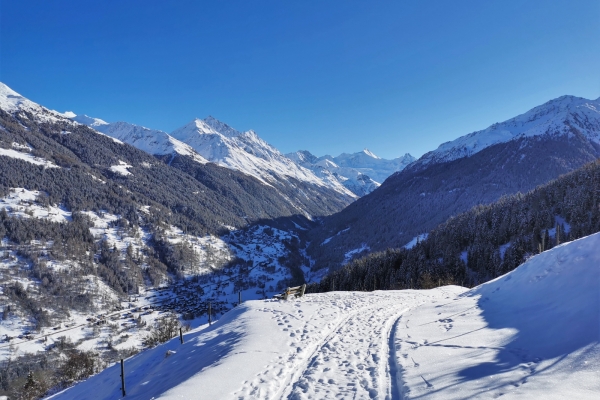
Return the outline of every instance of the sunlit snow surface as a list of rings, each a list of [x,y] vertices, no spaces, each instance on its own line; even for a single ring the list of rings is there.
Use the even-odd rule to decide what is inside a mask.
[[[485,398],[596,398],[600,392],[600,305],[599,233],[555,248],[531,259],[515,271],[471,290],[453,286],[421,291],[336,292],[310,295],[291,301],[250,301],[226,314],[212,327],[203,326],[185,335],[185,345],[177,339],[128,359],[125,364],[127,399],[239,399],[405,398],[446,399]],[[114,399],[120,397],[120,368],[116,365],[56,396],[61,399]]]
[[[10,216],[15,216],[23,218],[40,218],[62,223],[70,221],[73,215],[62,206],[50,205],[43,206],[37,203],[38,197],[42,194],[38,191],[32,191],[22,188],[12,188],[7,196],[0,199],[0,209],[5,209]]]
[[[4,156],[12,158],[19,159],[37,165],[41,165],[47,168],[57,168],[59,167],[50,161],[43,158],[33,156],[32,154],[19,151],[12,149],[8,149],[0,148],[0,156]]]
[[[109,168],[112,172],[125,176],[129,175],[132,173],[127,169],[132,167],[132,166],[120,160],[118,165],[114,165]]]
[[[597,132],[600,125],[600,98],[592,100],[570,96],[562,96],[536,107],[523,114],[503,122],[494,124],[486,129],[474,132],[442,144],[436,149],[426,154],[418,160],[418,164],[425,165],[432,163],[445,162],[472,155],[492,145],[507,142],[518,138],[531,137],[545,135],[572,135],[575,128],[592,142],[600,143],[600,138]]]

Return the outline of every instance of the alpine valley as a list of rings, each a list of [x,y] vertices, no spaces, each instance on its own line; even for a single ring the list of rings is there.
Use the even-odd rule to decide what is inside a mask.
[[[591,398],[600,388],[592,376],[597,373],[600,341],[597,254],[600,226],[600,101],[568,96],[557,98],[515,117],[441,145],[417,159],[408,154],[386,161],[366,149],[352,154],[316,156],[305,150],[283,154],[250,130],[241,132],[214,118],[194,119],[170,133],[125,122],[107,122],[98,118],[47,109],[0,84],[0,398],[113,399],[125,394],[115,362],[122,359],[129,380],[127,397],[138,398],[459,398],[512,395],[539,399],[548,381],[557,397]],[[287,288],[307,283],[307,295],[297,300],[282,301],[270,299]],[[509,317],[518,314],[531,323],[516,324]],[[467,334],[471,340],[449,342]]]

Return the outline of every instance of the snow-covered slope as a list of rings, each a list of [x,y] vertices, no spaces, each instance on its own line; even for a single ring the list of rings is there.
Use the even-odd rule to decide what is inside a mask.
[[[97,131],[102,133],[138,148],[150,154],[156,155],[177,154],[191,157],[196,161],[200,163],[205,163],[208,161],[194,151],[190,146],[174,138],[165,132],[148,128],[125,122],[108,123],[100,119],[87,116],[88,115],[77,115],[71,112],[66,112],[65,115],[75,122],[81,123],[89,126]]]
[[[450,161],[460,158],[470,156],[494,144],[506,142],[517,138],[538,136],[547,134],[552,135],[563,135],[572,131],[573,126],[593,142],[600,143],[600,99],[590,100],[573,96],[562,96],[534,108],[523,114],[501,123],[494,124],[486,129],[468,134],[452,141],[441,144],[437,149],[427,153],[417,161],[417,165],[424,166],[433,163],[438,163]]]
[[[329,181],[320,179],[311,171],[298,165],[263,140],[253,131],[240,132],[210,116],[205,119],[196,119],[171,133],[172,136],[189,145],[198,153],[208,160],[224,167],[235,169],[255,177],[264,183],[271,184],[281,179],[287,180],[291,179],[319,186],[327,186],[341,194],[355,198],[356,196],[337,181]]]
[[[269,185],[279,180],[287,181],[291,178],[314,185],[331,188],[340,194],[353,198],[357,197],[336,179],[330,179],[326,176],[322,179],[309,170],[297,165],[263,140],[253,131],[240,132],[210,116],[204,119],[196,119],[169,134],[163,131],[151,129],[124,122],[108,123],[100,119],[66,112],[67,116],[74,121],[85,124],[100,132],[134,146],[151,154],[162,155],[175,153],[191,157],[200,163],[213,162],[223,167],[237,170],[252,176]]]
[[[358,196],[363,196],[373,191],[388,177],[395,172],[400,171],[416,159],[408,153],[403,156],[392,160],[382,159],[365,148],[363,151],[351,154],[343,153],[335,158],[329,155],[317,157],[305,150],[287,154],[286,156],[294,161],[299,165],[311,170],[322,179],[330,181],[338,181]]]
[[[53,110],[48,109],[33,102],[22,96],[0,81],[0,109],[10,113],[15,113],[21,111],[32,113],[37,118],[41,121],[48,122],[54,122],[65,119],[65,115]]]
[[[600,390],[600,304],[599,233],[560,246],[534,257],[514,271],[471,290],[452,286],[423,291],[335,292],[309,295],[292,301],[250,301],[229,312],[211,327],[203,326],[184,336],[185,344],[176,339],[126,360],[125,367],[127,398],[136,399],[158,398],[214,399],[391,398],[453,399],[478,398],[561,399],[565,398],[596,399]],[[55,396],[59,399],[112,399],[120,397],[119,365],[114,365],[96,376]]]

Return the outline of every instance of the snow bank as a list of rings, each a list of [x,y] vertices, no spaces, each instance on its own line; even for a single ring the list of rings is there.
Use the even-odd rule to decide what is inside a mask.
[[[398,328],[396,339],[398,363],[404,368],[403,389],[406,397],[460,399],[474,396],[534,398],[596,398],[600,392],[600,285],[600,233],[565,244],[532,258],[514,271],[476,288],[444,304],[431,303],[405,315]]]

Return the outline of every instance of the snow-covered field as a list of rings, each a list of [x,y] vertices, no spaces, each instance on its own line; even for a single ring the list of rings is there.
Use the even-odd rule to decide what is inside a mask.
[[[226,314],[212,326],[201,326],[185,335],[185,345],[175,339],[128,359],[125,364],[127,399],[220,399],[239,398],[258,399],[387,398],[391,399],[414,398],[460,399],[469,398],[551,398],[596,399],[600,393],[600,271],[600,233],[557,247],[532,258],[513,272],[471,290],[455,286],[419,291],[334,292],[308,295],[303,298],[289,301],[260,300],[247,302]],[[59,399],[113,399],[121,397],[119,365],[115,365],[86,381],[55,396]]]

